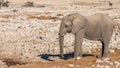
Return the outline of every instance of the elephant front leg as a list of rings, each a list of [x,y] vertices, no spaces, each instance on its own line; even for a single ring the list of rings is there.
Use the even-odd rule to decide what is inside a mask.
[[[77,58],[78,56],[82,57],[83,50],[82,49],[82,45],[84,34],[84,29],[81,30],[77,33],[75,35],[75,40],[74,53],[74,57]]]

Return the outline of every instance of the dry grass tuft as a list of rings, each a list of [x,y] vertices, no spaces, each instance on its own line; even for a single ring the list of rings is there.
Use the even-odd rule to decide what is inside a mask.
[[[46,20],[53,20],[54,21],[61,20],[61,19],[57,17],[53,17],[48,15],[49,16],[39,16],[28,14],[27,17],[28,15],[28,19],[32,19],[36,18],[34,19]],[[59,16],[62,16],[60,13]]]
[[[40,16],[39,19],[44,20],[48,20],[52,18],[51,16]]]
[[[28,14],[28,16],[27,14],[28,19],[39,18],[37,16]]]
[[[16,15],[6,14],[8,15],[0,15],[0,18],[12,18],[18,16]]]
[[[114,8],[101,8],[102,11],[112,10]]]
[[[44,14],[51,14],[51,12],[47,12]]]
[[[89,6],[93,5],[98,6],[102,4],[95,2],[87,2],[77,1],[79,2],[70,3],[74,5],[78,5]]]
[[[57,14],[57,16],[65,16],[62,14]]]

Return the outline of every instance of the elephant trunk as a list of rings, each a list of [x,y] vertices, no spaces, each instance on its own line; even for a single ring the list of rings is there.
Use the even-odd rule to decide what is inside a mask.
[[[60,55],[62,59],[64,58],[63,51],[63,46],[64,36],[59,35],[59,39],[60,51]]]

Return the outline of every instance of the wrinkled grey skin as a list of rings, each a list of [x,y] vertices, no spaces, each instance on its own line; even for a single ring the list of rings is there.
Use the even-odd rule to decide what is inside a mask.
[[[112,21],[107,15],[100,13],[95,14],[90,16],[85,17],[77,13],[73,13],[75,14],[71,14],[64,17],[63,18],[61,22],[59,33],[59,38],[60,50],[61,58],[64,58],[63,53],[63,45],[64,37],[66,33],[71,33],[75,35],[74,48],[74,57],[77,58],[78,56],[82,57],[82,46],[83,38],[87,38],[88,39],[97,41],[101,41],[102,45],[102,49],[101,53],[99,57],[106,57],[108,53],[108,48],[111,37],[113,32],[113,28]]]

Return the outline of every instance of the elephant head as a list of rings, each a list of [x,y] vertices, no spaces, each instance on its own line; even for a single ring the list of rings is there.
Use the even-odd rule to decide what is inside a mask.
[[[68,33],[77,34],[75,33],[80,32],[78,31],[85,27],[86,22],[86,18],[85,17],[80,15],[81,14],[75,13],[73,14],[71,14],[66,16],[62,18],[59,32],[59,38],[60,50],[61,58],[64,58],[63,53],[63,43],[65,34]]]

